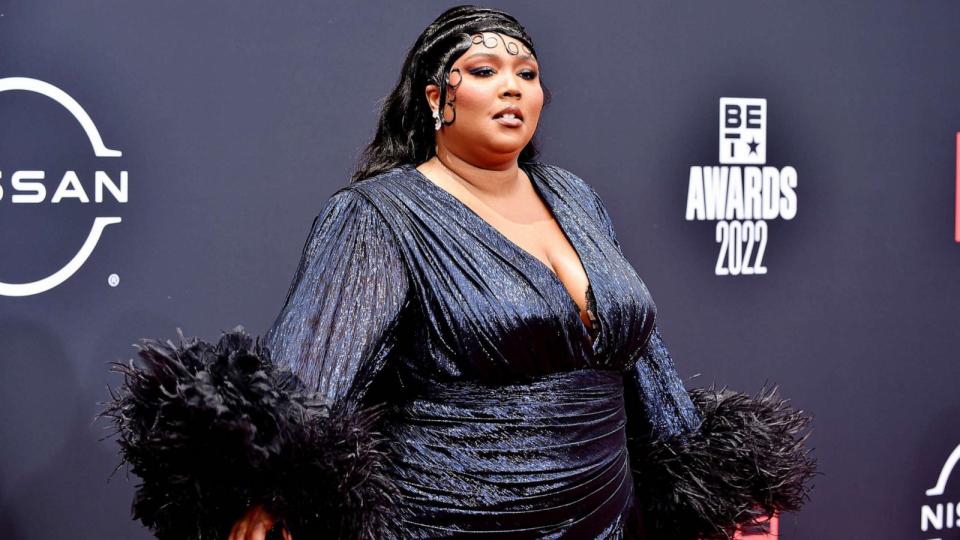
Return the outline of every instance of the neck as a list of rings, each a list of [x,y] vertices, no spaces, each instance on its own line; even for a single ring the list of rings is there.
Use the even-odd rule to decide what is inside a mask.
[[[427,164],[441,174],[471,190],[475,193],[480,193],[494,197],[506,196],[516,191],[524,183],[516,158],[500,163],[477,165],[464,160],[449,152],[438,149],[437,155],[430,159]]]

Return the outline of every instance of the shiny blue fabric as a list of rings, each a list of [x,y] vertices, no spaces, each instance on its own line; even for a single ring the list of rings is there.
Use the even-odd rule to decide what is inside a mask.
[[[624,396],[621,375],[615,371],[587,369],[553,373],[530,383],[483,385],[471,382],[438,383],[424,396],[405,401],[397,409],[397,420],[388,426],[397,474],[405,502],[401,517],[405,538],[449,538],[464,534],[537,538],[582,538],[611,537],[623,524],[632,501],[633,483],[626,447]]]
[[[409,164],[352,184],[334,193],[313,223],[283,309],[264,339],[277,362],[288,367],[339,412],[385,401],[393,407],[383,430],[390,434],[395,467],[392,473],[403,490],[397,522],[402,537],[619,538],[632,534],[627,523],[636,487],[629,472],[628,435],[644,438],[681,435],[698,429],[700,420],[678,374],[655,321],[656,308],[648,289],[621,252],[609,215],[593,188],[568,170],[539,162],[520,164],[578,254],[590,282],[587,294],[594,333],[582,322],[578,306],[555,273]]]

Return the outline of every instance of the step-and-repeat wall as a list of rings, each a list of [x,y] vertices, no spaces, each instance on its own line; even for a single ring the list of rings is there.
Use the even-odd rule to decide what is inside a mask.
[[[593,185],[608,207],[625,252],[655,296],[662,333],[689,387],[720,383],[748,393],[775,382],[784,398],[816,417],[810,443],[821,470],[805,509],[779,518],[783,539],[955,538],[960,530],[960,392],[960,229],[957,150],[960,127],[960,4],[951,1],[755,2],[494,2],[524,23],[538,47],[543,81],[554,94],[538,126],[543,161],[569,169]],[[334,2],[88,2],[35,0],[0,2],[0,528],[5,539],[150,538],[149,532],[129,517],[135,476],[116,472],[117,448],[105,421],[91,421],[120,379],[107,365],[133,357],[142,337],[176,339],[176,330],[211,340],[239,323],[256,335],[266,331],[281,307],[312,221],[333,191],[346,184],[359,152],[373,134],[379,101],[396,81],[404,54],[424,27],[452,3]]]

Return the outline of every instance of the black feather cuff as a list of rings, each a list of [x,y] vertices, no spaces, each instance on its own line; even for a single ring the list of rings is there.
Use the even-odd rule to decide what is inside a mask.
[[[775,398],[776,388],[762,391],[755,397],[725,389],[691,389],[689,394],[703,421],[699,431],[655,440],[631,437],[631,459],[638,490],[638,503],[641,507],[648,533],[654,538],[730,539],[737,526],[757,522],[778,512],[798,511],[808,497],[808,482],[816,473],[816,463],[804,446],[811,418],[787,405],[787,401]]]
[[[270,361],[269,351],[238,327],[224,334],[216,345],[192,337],[186,341],[178,328],[180,345],[146,339],[137,347],[141,365],[112,363],[112,371],[125,375],[119,392],[110,391],[111,399],[99,417],[111,418],[118,434],[121,462],[143,481],[137,487],[131,512],[161,539],[222,540],[251,504],[262,504],[297,538],[372,538],[386,526],[398,491],[383,472],[389,463],[376,427],[383,410],[378,406],[348,412],[331,409],[304,393],[301,382],[288,371],[276,368]]]

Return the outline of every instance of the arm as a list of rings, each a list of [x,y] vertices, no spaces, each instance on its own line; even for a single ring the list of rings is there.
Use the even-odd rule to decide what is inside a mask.
[[[624,388],[632,434],[644,439],[653,440],[693,433],[699,429],[701,418],[676,368],[669,351],[663,341],[658,324],[655,323],[650,337],[633,364],[624,374]]]
[[[160,540],[226,538],[233,524],[247,511],[246,523],[233,528],[233,535],[258,537],[275,518],[299,540],[310,538],[371,537],[392,510],[396,487],[384,472],[387,461],[379,425],[380,405],[360,406],[366,389],[386,364],[396,338],[396,327],[408,301],[408,277],[395,240],[374,207],[359,193],[347,188],[333,195],[313,223],[283,307],[262,345],[239,327],[224,334],[216,344],[181,336],[179,347],[169,341],[145,340],[139,351],[140,363],[114,365],[126,378],[102,416],[112,417],[120,436],[121,458],[142,479],[133,502],[133,515],[151,529]],[[260,506],[268,512],[270,519],[252,518],[261,515]]]
[[[366,391],[386,366],[399,338],[397,330],[409,301],[411,289],[405,265],[395,239],[378,210],[360,193],[346,188],[334,194],[313,223],[284,305],[264,339],[274,364],[293,373],[312,397],[330,411],[319,432],[294,452],[285,468],[289,475],[278,484],[292,486],[281,491],[271,507],[292,526],[295,538],[375,537],[388,523],[396,488],[383,472],[386,465],[383,443],[379,430],[382,402],[365,409]],[[304,493],[303,483],[312,487]]]
[[[312,225],[298,268],[290,286],[282,309],[265,337],[265,343],[275,364],[291,370],[312,392],[316,392],[325,404],[335,409],[353,411],[358,407],[367,388],[383,368],[395,344],[395,330],[408,298],[409,284],[405,266],[392,234],[375,208],[361,194],[348,190],[342,190],[332,196]]]
[[[651,334],[643,348],[638,351],[629,368],[624,373],[624,386],[630,432],[648,439],[657,439],[672,435],[694,432],[698,429],[701,420],[676,368],[671,355],[663,340],[658,323],[654,322]],[[611,218],[602,200],[592,187],[584,183],[589,189],[598,221],[610,240],[621,250]]]
[[[775,397],[776,388],[762,391],[754,397],[729,390],[715,388],[686,390],[662,337],[659,326],[655,323],[648,339],[624,374],[624,392],[630,460],[637,487],[637,503],[644,516],[645,535],[653,538],[702,539],[727,539],[741,525],[761,520],[778,512],[799,510],[810,488],[807,484],[816,472],[816,463],[803,446],[811,418],[789,407],[786,401]],[[598,219],[609,237],[619,249],[611,219],[598,195],[591,189]]]

